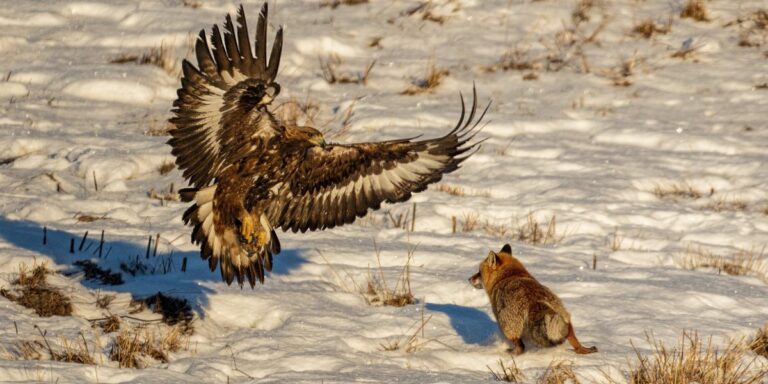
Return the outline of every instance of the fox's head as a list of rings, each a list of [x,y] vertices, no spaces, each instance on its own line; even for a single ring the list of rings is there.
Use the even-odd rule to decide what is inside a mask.
[[[515,275],[530,276],[526,269],[519,260],[512,256],[512,250],[510,244],[505,244],[502,248],[500,252],[489,251],[488,255],[480,264],[478,272],[468,279],[475,288],[480,289],[484,288],[489,292],[498,280],[502,277]]]

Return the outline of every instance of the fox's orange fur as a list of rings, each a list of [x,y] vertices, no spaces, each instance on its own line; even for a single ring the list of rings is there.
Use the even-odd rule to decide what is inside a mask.
[[[499,253],[491,251],[480,265],[479,271],[469,279],[476,288],[485,288],[501,331],[514,346],[511,352],[518,355],[524,352],[523,338],[530,340],[540,347],[547,347],[561,344],[566,338],[578,354],[596,353],[597,347],[585,347],[581,345],[575,335],[569,314],[558,297],[546,287],[540,284],[512,254],[510,245],[506,244]]]

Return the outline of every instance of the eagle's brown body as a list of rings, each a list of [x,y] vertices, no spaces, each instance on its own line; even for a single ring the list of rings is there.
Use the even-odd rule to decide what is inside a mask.
[[[463,100],[461,118],[455,128],[443,137],[417,141],[405,140],[347,145],[326,143],[321,133],[312,127],[298,126],[278,120],[270,110],[270,104],[280,91],[280,86],[275,82],[282,48],[282,29],[278,29],[268,61],[266,39],[267,7],[265,3],[258,20],[255,45],[251,45],[242,6],[237,14],[237,26],[227,15],[223,36],[215,25],[210,42],[202,30],[196,45],[198,68],[185,60],[183,64],[184,75],[171,122],[176,126],[169,141],[178,166],[193,186],[181,191],[182,199],[195,203],[184,213],[184,220],[193,226],[192,240],[201,245],[201,254],[213,271],[219,265],[224,280],[229,283],[236,279],[241,286],[246,279],[252,287],[257,280],[263,283],[265,272],[272,268],[272,256],[281,251],[275,228],[296,232],[330,228],[352,222],[383,203],[404,201],[458,167],[474,144],[469,143],[482,116],[476,118],[476,94],[469,116],[465,116]]]

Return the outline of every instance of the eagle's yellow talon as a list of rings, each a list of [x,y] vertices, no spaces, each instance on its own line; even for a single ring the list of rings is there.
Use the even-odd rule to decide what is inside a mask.
[[[263,246],[267,244],[268,240],[269,240],[267,231],[262,231],[264,230],[260,231],[259,231],[257,239],[257,245],[259,246]]]
[[[253,220],[250,215],[246,214],[241,220],[241,234],[248,244],[252,241],[253,237],[252,235],[255,227]]]

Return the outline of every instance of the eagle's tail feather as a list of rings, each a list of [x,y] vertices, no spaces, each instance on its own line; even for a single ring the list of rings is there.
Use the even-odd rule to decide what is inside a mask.
[[[274,230],[268,226],[269,235],[268,243],[263,246],[247,250],[241,244],[236,232],[228,228],[223,230],[223,235],[215,230],[213,205],[216,189],[216,185],[203,188],[187,188],[179,191],[182,201],[194,203],[184,212],[183,219],[185,223],[193,226],[192,242],[201,245],[201,257],[208,260],[209,267],[212,272],[219,266],[222,278],[228,285],[237,280],[238,284],[242,287],[247,279],[250,286],[254,287],[257,281],[263,284],[266,271],[271,271],[273,254],[280,253],[280,242]],[[259,224],[265,225],[263,221]]]

